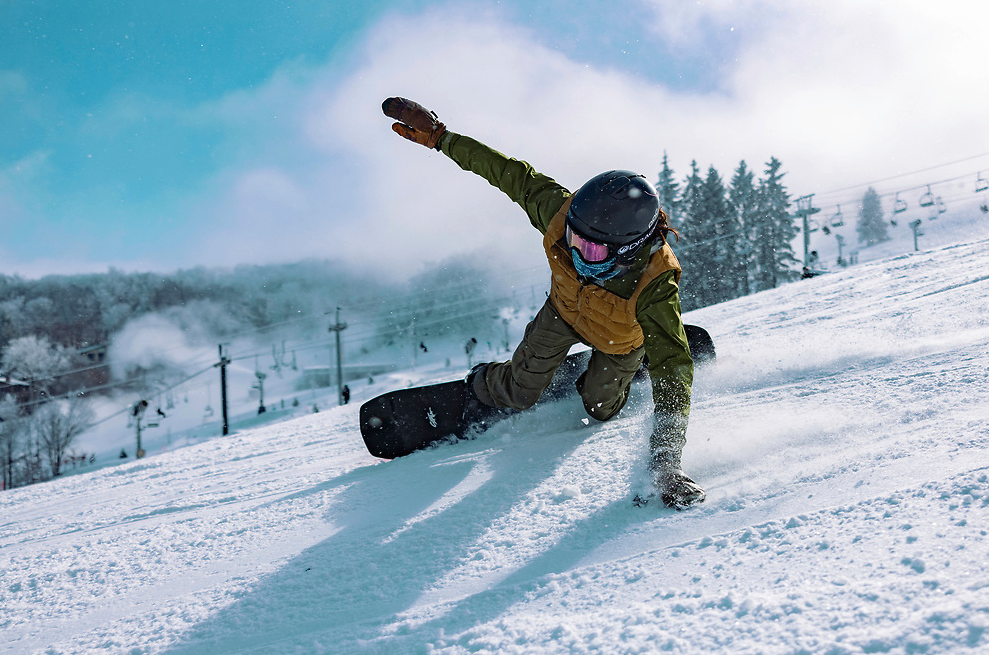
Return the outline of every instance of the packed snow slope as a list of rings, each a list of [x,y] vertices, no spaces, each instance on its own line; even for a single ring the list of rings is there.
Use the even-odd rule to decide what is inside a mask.
[[[709,328],[719,348],[718,364],[697,372],[685,469],[709,491],[706,504],[684,513],[630,503],[645,465],[649,406],[648,387],[638,383],[629,406],[613,422],[586,424],[575,397],[512,418],[477,438],[386,462],[366,455],[358,432],[356,403],[136,461],[0,494],[0,650],[18,653],[533,653],[989,653],[989,347],[989,239],[861,265],[691,313],[686,319]]]

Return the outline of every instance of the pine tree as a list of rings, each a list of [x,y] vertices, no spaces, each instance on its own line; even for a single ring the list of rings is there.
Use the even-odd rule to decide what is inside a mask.
[[[737,168],[730,184],[728,200],[741,234],[737,240],[738,252],[737,268],[735,272],[736,296],[743,296],[751,293],[752,271],[754,255],[754,247],[751,230],[755,224],[758,210],[758,198],[754,184],[754,173],[748,169],[744,159]]]
[[[671,226],[679,230],[678,224],[680,220],[681,209],[680,188],[673,171],[669,166],[667,153],[664,149],[662,166],[656,187],[659,197],[659,204],[667,215]]]
[[[737,240],[741,234],[727,200],[727,195],[722,179],[714,167],[710,165],[702,188],[703,218],[708,227],[709,243],[705,244],[713,265],[706,273],[707,289],[707,304],[716,304],[735,297],[735,277],[740,256]]]
[[[711,266],[707,258],[708,253],[701,244],[705,237],[702,221],[703,212],[702,193],[703,182],[696,161],[691,161],[691,173],[685,181],[679,205],[680,211],[678,228],[683,239],[683,244],[676,253],[684,273],[681,279],[681,302],[685,310],[705,306],[704,298],[706,286],[705,271]]]
[[[883,212],[879,195],[873,188],[869,187],[862,200],[857,227],[859,242],[868,245],[872,245],[889,240],[886,223],[883,217]]]
[[[790,267],[798,262],[793,251],[792,241],[797,235],[797,230],[789,213],[790,199],[782,180],[785,174],[780,172],[781,162],[774,157],[768,162],[764,178],[760,180],[758,190],[758,213],[751,233],[755,244],[755,291],[778,287],[782,283],[798,278],[799,274]]]

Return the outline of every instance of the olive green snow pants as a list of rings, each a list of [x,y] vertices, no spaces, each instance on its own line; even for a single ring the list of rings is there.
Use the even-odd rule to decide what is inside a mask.
[[[549,385],[558,367],[563,363],[572,345],[584,342],[573,328],[563,320],[548,299],[526,328],[523,338],[510,361],[488,365],[474,380],[474,390],[481,402],[496,407],[506,407],[518,410],[532,407]],[[627,354],[614,356],[593,349],[586,372],[577,380],[577,388],[587,412],[593,418],[603,421],[614,417],[627,402],[631,381],[641,365],[645,351],[641,347]]]

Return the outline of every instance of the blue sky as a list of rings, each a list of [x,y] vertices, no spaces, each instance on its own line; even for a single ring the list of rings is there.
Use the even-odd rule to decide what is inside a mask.
[[[627,2],[365,0],[361,2],[149,2],[0,0],[0,273],[30,276],[107,270],[154,270],[328,258],[402,278],[426,262],[472,251],[533,262],[539,240],[515,207],[444,158],[395,138],[378,106],[387,95],[408,95],[437,111],[448,126],[529,162],[572,188],[602,169],[634,167],[654,177],[666,149],[677,172],[685,176],[691,160],[715,165],[726,179],[741,158],[758,170],[771,155],[782,159],[795,194],[838,188],[989,151],[986,115],[989,87],[981,42],[989,11],[964,2],[799,1],[794,2],[634,0]]]

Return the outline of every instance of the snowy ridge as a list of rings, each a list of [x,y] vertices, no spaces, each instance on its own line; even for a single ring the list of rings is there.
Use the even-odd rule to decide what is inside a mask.
[[[684,513],[630,504],[645,464],[648,387],[636,385],[628,408],[611,423],[585,425],[578,399],[557,402],[504,422],[478,438],[383,463],[368,456],[359,440],[356,404],[212,440],[146,459],[0,494],[0,652],[23,653],[532,653],[981,653],[989,649],[989,384],[988,240],[870,263],[691,313],[686,319],[709,329],[718,345],[719,363],[697,374],[684,468],[709,491],[706,504]]]

